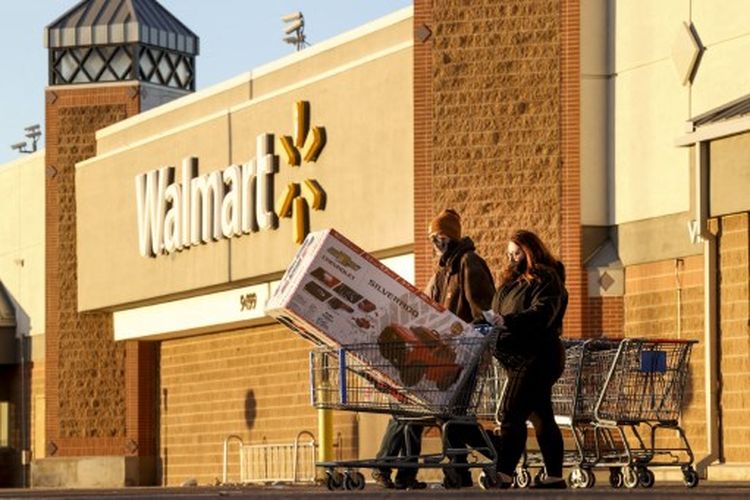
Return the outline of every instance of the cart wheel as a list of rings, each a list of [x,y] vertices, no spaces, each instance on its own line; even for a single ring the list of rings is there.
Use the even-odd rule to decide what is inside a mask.
[[[699,483],[699,477],[696,471],[692,467],[688,467],[683,469],[683,479],[684,483],[688,488],[692,488],[696,487]]]
[[[596,477],[594,473],[591,469],[582,468],[583,475],[582,476],[582,488],[593,488],[596,483]]]
[[[630,489],[638,487],[639,481],[638,474],[633,466],[623,466],[622,469],[623,480],[623,484],[625,487]]]
[[[485,470],[480,473],[479,480],[479,484],[482,489],[487,490],[495,488],[497,485],[497,477],[496,473],[492,470]]]
[[[547,477],[546,470],[542,466],[535,475],[534,478],[535,483],[540,483],[544,481]]]
[[[655,480],[654,472],[644,467],[638,470],[639,481],[640,485],[644,488],[650,488],[654,486]]]
[[[426,370],[426,366],[419,364],[412,364],[414,365],[403,366],[400,374],[403,382],[407,387],[411,387],[417,384],[422,378]]]
[[[571,472],[569,476],[569,481],[573,488],[584,488],[584,479],[585,471],[579,467],[575,467]]]
[[[568,478],[567,481],[569,486],[574,489],[579,487],[578,482],[578,476],[574,469],[568,474]]]
[[[623,475],[619,469],[614,468],[610,470],[609,483],[611,487],[617,489],[622,488],[623,484]]]
[[[365,485],[365,480],[364,476],[360,472],[354,471],[347,471],[344,476],[343,485],[344,490],[360,490],[364,489]]]
[[[334,470],[326,470],[326,486],[328,490],[333,491],[340,489],[344,486],[344,478],[341,473],[337,472]]]
[[[527,488],[530,484],[531,480],[531,476],[527,468],[521,468],[516,470],[515,475],[514,482],[518,488]]]
[[[590,488],[594,486],[595,482],[595,478],[593,473],[589,470],[585,468],[579,467],[575,467],[571,472],[569,477],[569,481],[574,488]]]
[[[357,471],[355,473],[357,489],[359,490],[363,490],[364,489],[366,484],[365,477],[361,472]]]

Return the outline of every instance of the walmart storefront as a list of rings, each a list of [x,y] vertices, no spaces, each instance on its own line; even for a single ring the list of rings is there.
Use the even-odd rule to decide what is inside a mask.
[[[307,232],[333,227],[408,277],[413,274],[413,180],[412,9],[406,9],[218,85],[139,114],[97,131],[95,156],[75,164],[75,194],[77,257],[77,310],[82,316],[112,313],[112,334],[116,344],[123,347],[124,384],[121,388],[125,428],[111,430],[123,448],[125,484],[148,483],[151,473],[158,484],[179,484],[191,477],[205,485],[222,476],[222,443],[228,435],[238,435],[245,443],[292,442],[301,430],[317,434],[319,416],[309,403],[307,362],[310,345],[264,315],[264,303]],[[345,457],[371,453],[379,438],[382,419],[337,413],[333,418],[334,452]],[[88,401],[87,393],[71,387],[57,397],[60,410],[54,456],[75,455],[72,438],[62,414],[77,419],[75,398]],[[235,447],[230,455],[230,479],[238,479]],[[96,440],[105,437],[94,419],[87,430]],[[62,360],[48,369],[62,371],[66,363]],[[78,362],[94,366],[84,353]]]

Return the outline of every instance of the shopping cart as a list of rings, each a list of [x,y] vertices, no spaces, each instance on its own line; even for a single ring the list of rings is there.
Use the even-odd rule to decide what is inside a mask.
[[[404,456],[367,459],[318,462],[317,466],[325,469],[327,489],[362,489],[365,485],[364,475],[357,469],[396,468],[441,468],[452,473],[446,477],[455,477],[458,468],[483,468],[482,486],[491,486],[496,477],[496,452],[488,435],[476,418],[476,410],[491,361],[496,336],[493,328],[478,327],[482,335],[476,336],[413,341],[395,340],[390,337],[374,343],[317,348],[310,353],[311,403],[317,408],[390,414],[405,423],[407,433],[415,425],[438,427],[441,432],[441,452],[416,456],[408,448]],[[446,434],[452,426],[468,426],[477,428],[483,443],[471,447],[487,459],[470,463],[453,463],[452,457],[465,454],[470,450],[450,446],[446,439]]]
[[[589,488],[595,486],[594,468],[608,468],[610,487],[651,487],[655,477],[648,467],[674,465],[682,466],[685,484],[690,487],[697,485],[698,477],[692,466],[693,455],[684,432],[678,423],[684,392],[690,352],[694,341],[599,338],[586,340],[562,339],[566,352],[566,365],[563,373],[552,389],[552,402],[556,421],[562,430],[568,429],[573,446],[564,450],[564,466],[571,469],[567,481],[574,488]],[[506,381],[505,372],[496,360],[485,384],[479,406],[480,416],[489,416],[494,409],[495,420],[498,426],[501,420],[499,409]],[[537,469],[537,479],[544,476],[543,459],[538,451],[526,450],[515,472],[514,485],[526,488],[531,482],[531,469]],[[659,429],[675,430],[679,435],[680,446],[657,446],[656,434]],[[638,430],[640,425],[647,426],[651,435],[647,445]]]
[[[694,456],[684,431],[679,423],[687,379],[689,361],[692,347],[697,341],[687,340],[667,340],[625,339],[620,345],[594,410],[596,424],[599,428],[612,430],[618,433],[625,450],[621,471],[623,485],[629,488],[654,486],[654,473],[648,468],[662,466],[681,466],[685,485],[692,488],[698,485],[699,477],[693,466]],[[664,429],[677,432],[678,444],[657,443],[657,432]],[[647,441],[640,434],[644,427],[650,435]]]
[[[562,430],[571,436],[572,445],[564,450],[563,465],[571,469],[568,480],[572,487],[594,487],[595,477],[592,469],[613,457],[622,461],[622,447],[617,445],[617,440],[608,429],[599,428],[594,423],[594,409],[618,348],[620,339],[562,339],[566,358],[564,371],[552,389],[552,403],[556,421]],[[540,481],[545,473],[543,460],[538,450],[526,450],[514,474],[514,486],[524,488],[530,485],[532,477],[530,469],[537,469],[535,476]],[[502,367],[496,362],[495,370],[496,376],[492,383],[485,385],[484,395],[486,400],[481,403],[480,408],[495,407],[494,418],[497,426],[501,424],[500,404],[506,380]]]
[[[596,478],[594,468],[610,467],[610,485],[616,488],[622,486],[619,474],[619,465],[624,461],[627,454],[618,433],[609,428],[598,426],[594,411],[623,339],[602,337],[588,340],[567,341],[566,371],[553,388],[553,405],[557,421],[561,428],[569,428],[576,448],[565,453],[565,466],[571,468],[568,478],[569,484],[575,488],[590,488],[594,486]]]

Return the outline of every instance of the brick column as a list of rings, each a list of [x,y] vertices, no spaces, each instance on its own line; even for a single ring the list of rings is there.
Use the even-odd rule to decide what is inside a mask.
[[[432,272],[431,246],[426,237],[427,228],[434,212],[432,186],[432,118],[433,110],[432,87],[432,55],[433,39],[432,0],[416,0],[414,6],[414,161],[414,199],[415,277],[417,287],[424,288]]]
[[[561,257],[567,268],[567,277],[566,284],[569,294],[569,302],[564,325],[565,336],[579,336],[583,334],[585,316],[584,311],[587,304],[587,276],[582,264],[582,238],[580,181],[580,7],[579,0],[566,0],[561,3],[561,101],[562,183],[562,234]]]
[[[748,384],[750,375],[750,215],[746,212],[722,217],[719,221],[718,261],[720,286],[719,295],[719,324],[721,388],[721,427],[722,457],[728,463],[740,463],[747,464],[750,460],[750,434],[747,430]]]
[[[76,227],[75,164],[96,154],[95,131],[138,113],[140,106],[138,86],[132,85],[111,86],[49,87],[46,93],[46,329],[46,449],[48,457],[155,454],[152,419],[155,381],[155,360],[150,347],[114,342],[112,316],[109,312],[79,313],[77,304],[76,233],[87,229]]]
[[[504,263],[506,241],[514,229],[533,229],[566,264],[571,270],[573,323],[580,331],[582,294],[585,288],[581,268],[578,128],[579,122],[578,1],[549,0],[476,0],[470,3],[459,0],[415,0],[414,98],[415,102],[415,230],[416,273],[421,285],[430,273],[433,264],[428,243],[423,238],[427,220],[443,208],[453,207],[462,214],[465,233],[471,237],[497,277]],[[431,32],[429,43],[419,42],[419,27],[427,22]]]

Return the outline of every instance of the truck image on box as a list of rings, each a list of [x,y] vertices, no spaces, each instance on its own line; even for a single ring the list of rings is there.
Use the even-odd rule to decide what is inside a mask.
[[[444,343],[437,332],[421,326],[414,326],[408,327],[394,323],[383,329],[378,338],[378,343],[381,355],[393,364],[399,372],[400,378],[405,385],[410,387],[419,383],[423,377],[435,383],[438,389],[445,390],[455,383],[463,369],[455,363],[456,353],[452,348]]]

